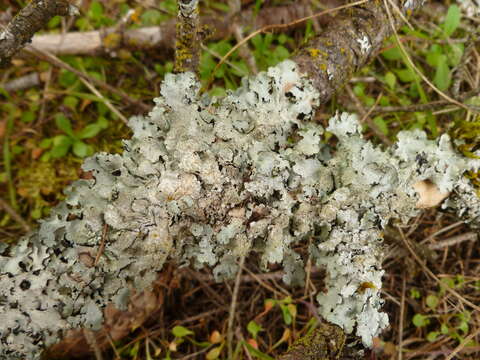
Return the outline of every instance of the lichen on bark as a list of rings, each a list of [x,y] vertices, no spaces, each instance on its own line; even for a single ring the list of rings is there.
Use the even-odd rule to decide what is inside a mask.
[[[66,0],[32,0],[29,4],[18,13],[0,34],[0,68],[9,64],[11,58],[32,39],[33,35],[38,31],[44,28],[50,19],[56,15],[67,16],[72,16],[78,14],[78,9]]]
[[[125,141],[122,155],[100,153],[86,160],[83,169],[92,173],[93,179],[76,181],[66,190],[67,198],[40,225],[39,230],[27,236],[15,247],[0,250],[0,358],[38,359],[40,349],[57,342],[68,329],[82,327],[97,330],[102,324],[102,309],[112,300],[120,309],[125,307],[132,289],[147,289],[167,260],[173,260],[180,266],[210,267],[217,280],[233,277],[237,270],[237,259],[250,252],[257,253],[265,270],[270,263],[282,264],[285,272],[284,281],[301,285],[304,277],[303,259],[292,249],[301,242],[312,239],[310,251],[313,261],[327,269],[326,291],[317,295],[322,316],[348,333],[355,332],[367,347],[388,323],[387,315],[381,313],[382,229],[392,217],[406,220],[420,212],[416,207],[418,197],[412,185],[427,178],[445,191],[471,194],[461,175],[467,169],[478,169],[480,162],[463,158],[453,150],[446,135],[437,140],[428,140],[423,132],[404,132],[399,135],[399,142],[391,149],[381,150],[362,138],[356,116],[349,114],[338,114],[331,119],[328,130],[338,138],[340,144],[332,150],[322,140],[323,127],[310,121],[321,97],[309,77],[301,73],[294,62],[286,61],[252,78],[244,79],[241,87],[220,100],[199,95],[199,84],[192,73],[167,74],[155,107],[149,115],[130,118],[133,137]],[[478,199],[470,196],[468,207],[458,200],[447,204],[466,216],[478,216]]]

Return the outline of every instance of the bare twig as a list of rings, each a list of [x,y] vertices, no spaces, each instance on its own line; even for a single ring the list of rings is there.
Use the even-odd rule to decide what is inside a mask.
[[[13,92],[30,88],[39,85],[41,82],[40,76],[38,72],[33,72],[10,81],[4,84],[0,84],[0,87],[2,87],[8,92]]]
[[[92,349],[94,351],[95,357],[96,360],[103,360],[102,352],[96,340],[95,334],[91,330],[87,329],[83,329],[83,333],[86,340],[88,344]]]
[[[106,241],[106,237],[108,228],[108,224],[106,223],[105,222],[103,229],[101,238],[99,248],[96,255],[94,263],[94,266],[97,266],[99,262],[100,258],[104,251]]]
[[[26,232],[30,232],[31,231],[31,227],[6,201],[1,198],[0,199],[0,207],[1,207],[18,223],[19,223]]]
[[[54,65],[69,71],[80,77],[85,79],[92,83],[105,89],[110,92],[119,96],[126,101],[131,104],[140,107],[144,111],[150,111],[152,107],[147,105],[140,101],[132,98],[124,92],[108,84],[103,81],[96,78],[92,77],[85,73],[81,71],[74,68],[68,64],[64,62],[54,55],[44,51],[28,46],[26,49],[35,55]]]
[[[233,349],[232,344],[234,332],[233,329],[236,308],[238,295],[241,281],[241,275],[245,260],[245,254],[240,257],[239,264],[234,286],[231,302],[229,313],[227,329],[227,338],[228,358],[233,360]]]
[[[392,143],[388,138],[378,127],[373,121],[370,116],[375,109],[379,102],[383,94],[381,92],[377,97],[375,102],[368,111],[366,111],[360,101],[354,93],[349,84],[345,86],[345,87],[350,96],[354,101],[355,104],[358,111],[362,116],[360,123],[366,122],[375,134],[383,143],[387,145],[391,145]]]
[[[403,332],[404,320],[405,302],[405,298],[406,284],[405,273],[402,278],[402,291],[400,311],[399,318],[398,341],[398,360],[402,360],[403,358]]]
[[[463,234],[446,239],[441,241],[437,243],[428,245],[428,248],[432,250],[437,250],[442,249],[446,247],[452,246],[467,241],[474,241],[478,240],[478,234],[475,232],[469,232],[464,234]]]
[[[78,9],[65,0],[33,0],[17,14],[0,34],[0,67],[4,67],[8,65],[12,57],[30,41],[35,33],[43,28],[51,18],[57,15],[66,16],[70,16],[78,14]]]
[[[417,262],[422,268],[426,274],[427,274],[439,284],[441,284],[440,280],[425,264],[420,258],[417,253],[413,250],[412,246],[409,241],[405,236],[401,228],[397,226],[397,228],[401,235],[402,240],[409,252]],[[445,287],[446,291],[450,293],[463,303],[469,306],[476,311],[480,311],[480,307],[476,305],[467,299],[462,296],[456,291],[449,287]]]
[[[126,124],[128,123],[128,119],[115,107],[113,106],[111,102],[100,93],[90,82],[83,78],[79,79],[88,87],[90,91],[96,95],[98,97],[103,100],[103,103],[115,114]]]

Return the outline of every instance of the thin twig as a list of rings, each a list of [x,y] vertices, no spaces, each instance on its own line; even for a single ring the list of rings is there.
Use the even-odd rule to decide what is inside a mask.
[[[478,234],[474,232],[469,232],[464,234],[463,234],[446,239],[439,242],[435,244],[430,244],[429,243],[428,248],[432,250],[437,250],[442,249],[446,247],[452,246],[467,241],[476,241],[478,238]]]
[[[479,335],[480,335],[480,327],[474,332],[473,332],[462,340],[458,346],[445,358],[445,360],[449,360],[453,359],[455,355],[459,353],[472,339]]]
[[[92,77],[85,73],[75,68],[64,62],[54,55],[48,52],[38,49],[36,49],[31,46],[27,46],[25,49],[35,55],[54,65],[64,69],[73,73],[78,76],[87,80],[94,84],[103,88],[112,93],[117,95],[126,101],[134,105],[139,107],[145,111],[150,111],[152,107],[147,105],[140,101],[132,98],[124,92],[108,84],[103,81],[96,78]]]
[[[392,28],[393,32],[397,45],[401,51],[410,67],[440,96],[451,103],[463,108],[466,110],[470,110],[470,108],[454,99],[449,96],[437,88],[418,68],[413,61],[400,40],[395,28],[393,17],[391,13],[390,8],[387,2],[388,1],[391,5],[392,1],[390,0],[383,0],[386,10],[389,21]]]
[[[376,100],[372,107],[366,112],[363,106],[360,101],[354,93],[350,86],[351,85],[346,85],[346,89],[350,96],[354,101],[358,112],[360,112],[362,116],[360,123],[363,124],[365,121],[375,134],[383,143],[387,145],[391,145],[392,143],[388,138],[378,127],[373,121],[370,117],[370,115],[378,104],[383,94],[381,93],[378,95]]]
[[[398,337],[398,360],[402,360],[403,358],[403,335],[404,319],[405,303],[406,281],[405,274],[403,274],[402,279],[402,292],[400,306],[399,322]]]
[[[440,279],[428,268],[418,255],[413,249],[409,241],[405,236],[402,229],[397,226],[398,231],[399,230],[403,242],[410,253],[422,268],[426,274],[427,274],[433,279],[440,285],[441,285]],[[449,287],[445,287],[446,291],[450,293],[458,299],[463,303],[469,306],[476,311],[480,311],[480,307],[474,304],[470,301],[466,299],[453,289]]]
[[[84,336],[88,344],[92,349],[94,351],[95,359],[98,360],[103,360],[103,358],[101,350],[96,340],[95,335],[91,330],[83,328],[83,332]]]
[[[31,231],[31,227],[6,201],[1,198],[0,199],[0,207],[4,207],[3,208],[17,223],[19,223],[26,232],[30,232]]]
[[[96,267],[98,265],[100,258],[104,251],[106,241],[106,237],[108,228],[108,224],[106,223],[105,222],[103,229],[101,237],[100,245],[95,258],[94,265]]]
[[[84,78],[80,78],[80,79],[87,87],[93,93],[98,97],[103,100],[103,103],[115,114],[126,124],[128,123],[128,120],[117,108],[113,106],[111,102],[100,93],[95,87],[95,86],[85,79]]]
[[[233,360],[233,350],[232,343],[234,334],[233,330],[237,301],[241,280],[241,275],[245,260],[245,253],[240,258],[232,296],[228,320],[227,331],[227,338],[228,358]]]

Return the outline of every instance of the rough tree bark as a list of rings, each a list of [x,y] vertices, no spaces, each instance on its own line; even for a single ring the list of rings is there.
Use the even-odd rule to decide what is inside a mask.
[[[15,16],[5,29],[0,34],[0,68],[9,64],[12,57],[14,55],[29,42],[37,31],[41,30],[51,18],[57,15],[65,16],[70,15],[70,16],[78,14],[78,9],[65,0],[33,0]]]
[[[304,276],[302,257],[292,249],[302,240],[311,239],[310,255],[315,263],[327,269],[327,292],[318,294],[319,312],[326,320],[339,326],[319,329],[309,342],[295,344],[283,359],[341,358],[345,333],[356,332],[366,347],[388,325],[388,317],[381,312],[382,230],[391,218],[406,220],[418,214],[423,203],[416,189],[419,183],[426,182],[447,198],[442,205],[476,226],[480,225],[480,204],[474,188],[462,175],[465,170],[479,170],[480,161],[467,159],[456,153],[446,135],[431,141],[420,131],[400,132],[397,144],[383,151],[362,138],[357,117],[348,114],[334,115],[327,129],[340,141],[334,150],[322,141],[323,127],[310,122],[318,105],[326,100],[353,72],[372,58],[382,39],[389,34],[389,23],[378,23],[372,33],[373,21],[385,21],[381,4],[374,1],[341,14],[340,27],[347,37],[340,41],[333,26],[319,39],[315,39],[294,58],[244,81],[241,88],[219,101],[198,95],[200,86],[192,73],[167,75],[153,111],[146,117],[133,117],[129,124],[135,135],[126,141],[123,155],[98,154],[86,160],[83,169],[92,173],[93,180],[78,180],[66,190],[67,199],[42,221],[38,230],[28,235],[12,248],[0,247],[0,357],[6,359],[38,359],[42,349],[56,342],[71,328],[99,329],[103,321],[102,309],[111,301],[120,309],[125,308],[132,290],[146,290],[169,259],[199,267],[210,265],[217,280],[233,277],[237,270],[237,259],[251,252],[259,253],[261,264],[282,263],[287,283],[302,283]],[[420,2],[410,0],[405,4],[397,4],[405,13],[417,7]],[[478,305],[465,303],[478,311]]]

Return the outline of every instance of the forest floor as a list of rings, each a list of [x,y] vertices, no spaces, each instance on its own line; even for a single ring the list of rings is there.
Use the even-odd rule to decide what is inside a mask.
[[[153,106],[151,99],[158,95],[163,76],[172,70],[173,48],[133,49],[116,44],[115,35],[103,39],[106,47],[102,53],[93,55],[58,55],[60,60],[29,55],[16,58],[11,67],[0,72],[0,136],[2,147],[0,162],[0,241],[13,243],[32,228],[64,197],[62,189],[83,174],[80,167],[85,157],[99,151],[122,152],[121,140],[132,135],[124,120]],[[394,37],[388,39],[377,58],[353,78],[337,96],[319,109],[315,120],[325,125],[336,109],[357,112],[365,121],[365,136],[382,147],[394,142],[398,131],[415,128],[422,129],[432,138],[446,132],[456,139],[458,150],[469,156],[480,147],[480,116],[450,104],[439,105],[446,95],[460,100],[465,93],[479,92],[480,81],[479,10],[476,16],[459,9],[454,3],[437,1],[428,3],[397,34],[407,53],[397,46]],[[480,251],[478,232],[439,209],[430,209],[407,224],[393,223],[386,229],[383,296],[391,325],[365,353],[365,359],[480,359],[480,314],[472,311],[461,299],[480,304]],[[139,299],[118,331],[126,334],[122,339],[105,343],[102,359],[227,359],[227,327],[235,282],[216,283],[208,270],[195,271],[170,264],[155,283],[152,293]],[[268,273],[260,271],[257,260],[249,258],[243,267],[234,315],[233,346],[235,359],[272,359],[285,351],[294,340],[312,330],[320,320],[316,314],[314,294],[322,290],[325,273],[306,260],[307,284],[301,288],[291,288],[282,283],[280,268],[271,267]],[[240,77],[275,64],[287,57],[332,18],[321,17],[288,30],[260,34],[251,39],[242,53],[236,52],[212,75],[215,65],[240,39],[230,35],[205,41],[201,57],[200,78],[204,85],[210,83],[209,94],[220,96],[240,85]],[[75,19],[53,18],[42,34],[96,30],[117,25],[133,28],[161,25],[176,17],[175,1],[126,0],[106,1],[79,0],[81,15]],[[103,344],[89,341],[89,347],[76,337],[65,342],[56,352],[66,358],[100,359],[92,352]],[[242,8],[260,16],[262,9],[294,5],[288,0],[242,0]],[[226,0],[206,0],[201,3],[201,14],[225,18],[230,11]],[[0,5],[0,23],[4,25],[26,2],[4,0]],[[312,13],[340,4],[313,0],[303,2]],[[31,81],[16,89],[12,81],[28,75]],[[296,250],[308,259],[308,242]],[[480,106],[480,96],[468,97],[470,105]],[[84,79],[67,70],[68,65],[85,74]],[[478,173],[465,174],[479,185]],[[412,253],[405,245],[406,241],[416,245]],[[423,73],[432,84],[424,82],[418,72]],[[448,288],[455,290],[460,297],[453,297]],[[242,34],[247,35],[253,30],[245,27]],[[119,95],[118,90],[128,94],[126,98]],[[106,89],[106,83],[118,91]]]

